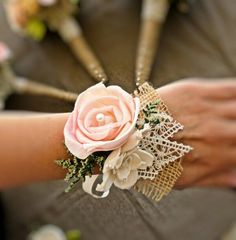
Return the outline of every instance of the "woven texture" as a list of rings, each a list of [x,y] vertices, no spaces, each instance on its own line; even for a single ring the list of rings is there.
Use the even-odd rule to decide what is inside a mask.
[[[137,191],[142,193],[146,196],[156,201],[159,201],[170,192],[173,188],[177,179],[179,178],[181,174],[183,169],[181,165],[181,160],[178,160],[174,162],[167,165],[163,170],[159,172],[158,176],[153,180],[143,179],[141,179],[136,183],[135,188]]]
[[[145,134],[140,142],[140,148],[150,152],[156,157],[151,167],[144,170],[139,170],[139,174],[141,178],[135,186],[135,189],[153,199],[158,201],[170,192],[179,176],[181,175],[182,168],[181,163],[181,158],[192,149],[190,147],[170,140],[174,135],[174,134],[183,129],[182,125],[173,119],[167,107],[161,99],[156,90],[147,83],[143,83],[134,94],[140,98],[141,106],[141,112],[139,118],[142,121],[145,109],[148,104],[158,101],[157,110],[157,116],[160,122],[154,126]]]

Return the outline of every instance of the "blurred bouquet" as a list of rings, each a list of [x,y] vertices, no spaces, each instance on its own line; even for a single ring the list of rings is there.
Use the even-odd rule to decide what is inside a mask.
[[[49,224],[47,225],[41,226],[40,228],[36,230],[31,232],[28,237],[27,240],[80,240],[81,238],[81,233],[80,231],[76,229],[74,230],[70,230],[66,232],[65,233],[62,229],[55,225]]]
[[[99,61],[96,57],[83,35],[81,27],[74,17],[74,16],[78,11],[78,0],[5,0],[5,7],[11,28],[16,32],[22,35],[30,37],[38,41],[43,40],[48,29],[58,32],[62,38],[70,47],[74,54],[84,66],[93,78],[94,77],[97,81],[106,81],[107,77]]]
[[[31,37],[36,40],[41,40],[45,37],[47,26],[53,30],[57,30],[62,20],[73,14],[75,14],[78,9],[77,5],[77,1],[59,0],[8,0],[5,5],[9,21],[12,28],[17,32]]]

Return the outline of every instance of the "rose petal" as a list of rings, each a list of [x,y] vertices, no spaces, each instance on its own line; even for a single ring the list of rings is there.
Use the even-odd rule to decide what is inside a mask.
[[[101,109],[104,107],[110,107],[115,106],[119,107],[119,99],[115,96],[97,96],[95,95],[89,99],[85,100],[87,101],[80,104],[83,104],[78,108],[79,116],[81,119],[85,118],[85,117],[89,111],[93,110],[94,108]]]
[[[133,118],[131,111],[129,108],[125,103],[125,102],[120,99],[119,102],[119,107],[121,110],[123,119],[122,117],[122,121],[124,124],[128,122],[131,122]]]
[[[82,128],[82,126],[79,127],[81,128],[76,130],[76,136],[78,140],[79,138],[81,142],[88,143],[90,141],[86,141],[84,142],[84,140],[80,139],[80,136],[84,136],[89,139],[90,139],[92,144],[97,142],[95,141],[98,141],[105,140],[108,135],[109,135],[110,131],[110,129],[109,128],[103,129],[103,131],[92,134],[87,131],[86,129]]]
[[[68,119],[65,126],[64,130],[65,144],[70,152],[74,155],[81,159],[85,159],[87,156],[87,151],[84,149],[82,144],[76,139],[74,134],[73,133],[73,121],[74,115],[71,114]]]
[[[111,86],[107,87],[108,90],[114,94],[118,96],[119,96],[120,99],[123,99],[130,110],[130,114],[132,115],[132,120],[135,116],[134,112],[135,106],[134,101],[132,96],[121,88],[122,87],[116,86]]]
[[[138,98],[134,98],[129,94],[117,86],[114,86],[106,88],[103,84],[99,83],[80,94],[76,102],[74,110],[71,114],[72,115],[67,122],[64,133],[66,138],[65,142],[70,152],[79,158],[83,159],[85,158],[94,152],[101,151],[109,151],[114,150],[122,146],[127,140],[129,136],[133,133],[138,116],[140,107],[140,102]],[[121,119],[123,112],[129,115],[122,118],[122,121],[116,122],[121,124],[119,125],[109,125],[109,132],[104,128],[102,133],[97,129],[89,129],[84,127],[83,123],[86,116],[97,104],[96,100],[100,98],[99,107],[108,106],[112,106],[113,110],[112,116],[114,115],[116,120]],[[106,121],[111,121],[110,114]],[[127,122],[123,122],[123,120],[127,121],[129,119],[131,120]],[[114,124],[115,123],[110,123],[106,125]],[[108,101],[104,99],[111,99]]]
[[[94,99],[94,96],[99,97],[103,96],[107,96],[110,95],[107,90],[107,89],[104,84],[100,83],[97,84],[89,88],[83,92],[79,95],[75,105],[75,109],[79,109],[85,104],[92,99]]]

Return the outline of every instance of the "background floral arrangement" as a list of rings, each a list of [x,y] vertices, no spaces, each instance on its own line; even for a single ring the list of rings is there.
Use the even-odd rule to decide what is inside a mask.
[[[28,237],[27,240],[80,240],[81,238],[81,233],[80,231],[76,229],[67,231],[66,232],[62,230],[62,229],[55,225],[48,224],[48,225],[41,226],[41,227],[31,232]]]
[[[5,0],[5,7],[11,28],[16,32],[24,36],[28,36],[36,40],[41,40],[45,37],[47,29],[48,28],[53,31],[58,32],[64,42],[68,44],[75,56],[83,65],[91,76],[98,81],[107,81],[107,77],[103,68],[100,62],[95,55],[86,40],[84,36],[81,28],[74,16],[78,11],[78,0]]]
[[[61,19],[76,13],[78,10],[77,3],[79,2],[75,0],[9,0],[5,2],[10,22],[12,26],[18,33],[25,34],[31,37],[36,40],[42,40],[45,36],[47,27],[47,23],[52,30],[56,30],[56,25],[60,23]]]

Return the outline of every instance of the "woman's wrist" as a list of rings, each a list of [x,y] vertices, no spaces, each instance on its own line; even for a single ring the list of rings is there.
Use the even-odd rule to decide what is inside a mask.
[[[63,140],[64,142],[63,130],[69,114],[41,114],[21,116],[17,115],[2,115],[0,119],[0,133],[1,131],[0,139],[1,149],[0,153],[1,165],[0,188],[5,188],[37,181],[43,181],[48,180],[61,179],[65,176],[65,172],[54,163],[55,159],[67,158],[67,153],[64,147]]]

